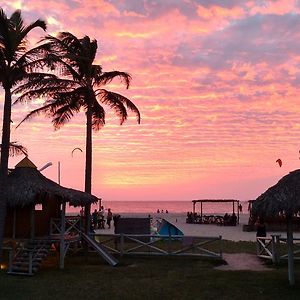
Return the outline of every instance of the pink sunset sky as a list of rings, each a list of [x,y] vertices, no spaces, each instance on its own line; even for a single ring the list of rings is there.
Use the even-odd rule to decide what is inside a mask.
[[[93,193],[106,201],[121,200],[189,200],[201,198],[234,198],[243,200],[254,199],[290,171],[300,167],[300,5],[298,1],[194,0],[46,0],[15,1],[7,0],[1,6],[9,16],[16,9],[21,9],[27,24],[39,18],[47,21],[49,35],[62,31],[69,31],[79,37],[87,35],[98,40],[98,51],[97,62],[103,65],[104,71],[116,70],[129,72],[133,78],[129,91],[116,81],[109,87],[130,98],[140,109],[142,122],[137,126],[134,114],[120,127],[117,118],[110,114],[103,129],[94,135],[93,160]],[[57,182],[57,163],[61,162],[61,185],[83,190],[84,184],[84,153],[77,151],[70,155],[75,146],[84,149],[85,133],[85,121],[83,113],[73,118],[69,124],[58,131],[54,131],[50,119],[40,116],[16,129],[16,125],[29,111],[42,103],[40,98],[34,103],[13,107],[12,141],[18,141],[28,148],[29,158],[39,167],[50,161],[55,164],[42,173]],[[29,36],[32,43],[44,35],[38,28]],[[19,161],[20,157],[9,160],[11,168]],[[276,162],[279,157],[283,163],[281,169]]]

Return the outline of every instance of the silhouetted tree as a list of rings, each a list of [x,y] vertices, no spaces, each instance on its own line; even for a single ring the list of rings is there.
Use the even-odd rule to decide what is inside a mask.
[[[12,88],[19,84],[23,80],[27,78],[41,77],[43,75],[34,72],[34,68],[38,65],[33,63],[37,60],[35,49],[27,50],[27,35],[32,30],[39,27],[46,31],[46,25],[44,21],[38,20],[27,26],[24,23],[20,10],[15,11],[10,18],[7,17],[2,8],[0,8],[0,82],[4,90],[5,94],[3,114],[2,139],[2,147],[0,165],[0,250],[2,250],[3,234],[6,211],[6,206],[5,199],[1,198],[2,193],[1,190],[5,188],[7,175],[8,175],[8,163],[10,139],[11,107],[12,105]],[[0,251],[0,261],[2,252]]]
[[[119,118],[121,125],[127,118],[127,109],[133,111],[137,118],[137,122],[140,123],[140,113],[137,107],[127,98],[122,95],[103,88],[103,87],[117,77],[125,84],[128,89],[132,77],[128,73],[117,71],[103,72],[102,67],[94,63],[97,52],[97,40],[91,40],[87,35],[80,39],[68,32],[61,32],[55,37],[49,35],[43,41],[40,50],[44,55],[44,62],[50,69],[55,70],[61,75],[61,78],[50,80],[34,81],[30,80],[22,86],[16,91],[24,94],[16,101],[21,102],[37,98],[43,96],[47,96],[47,100],[42,107],[32,111],[20,123],[42,113],[53,117],[52,121],[55,128],[58,129],[66,123],[78,112],[83,109],[86,115],[86,153],[85,176],[85,192],[91,193],[92,171],[92,130],[97,131],[105,124],[105,111],[102,105],[112,108]],[[85,212],[89,211],[88,207]]]

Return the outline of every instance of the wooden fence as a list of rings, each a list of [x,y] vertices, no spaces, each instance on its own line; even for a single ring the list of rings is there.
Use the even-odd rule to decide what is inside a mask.
[[[121,256],[126,255],[141,255],[164,256],[192,256],[216,258],[217,259],[222,259],[222,237],[191,237],[171,235],[161,235],[155,236],[151,235],[131,234],[93,234],[96,241],[107,251]]]
[[[281,261],[279,260],[284,260],[288,258],[287,249],[287,239],[282,237],[279,235],[271,235],[271,237],[258,237],[257,240],[257,253],[258,257],[266,259],[269,259],[273,261],[273,263],[277,264]],[[300,260],[300,238],[294,238],[293,240],[293,244],[294,252],[293,250],[295,260]]]

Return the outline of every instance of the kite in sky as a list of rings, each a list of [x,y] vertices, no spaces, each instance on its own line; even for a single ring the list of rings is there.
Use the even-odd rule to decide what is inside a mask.
[[[279,165],[280,168],[282,165],[282,160],[281,159],[277,159],[276,161]]]
[[[73,158],[73,154],[75,150],[80,150],[78,151],[83,152],[81,148],[76,147],[76,149],[75,147],[72,151],[72,156]]]

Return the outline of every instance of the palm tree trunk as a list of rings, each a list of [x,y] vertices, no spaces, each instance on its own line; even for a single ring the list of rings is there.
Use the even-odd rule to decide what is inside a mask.
[[[2,138],[1,154],[0,171],[0,263],[2,260],[2,250],[4,234],[5,223],[6,213],[6,199],[3,198],[5,188],[7,183],[8,169],[9,146],[10,140],[10,132],[11,110],[11,103],[12,101],[11,96],[11,92],[9,88],[5,88],[5,98],[3,114]]]
[[[92,111],[90,106],[89,106],[87,111],[86,136],[86,156],[85,177],[85,192],[91,194],[92,171]],[[91,205],[86,205],[85,207],[86,229],[86,233],[88,233],[90,228],[90,221],[91,223],[90,216],[90,211]]]
[[[11,92],[9,88],[5,88],[5,98],[3,116],[3,128],[2,136],[1,157],[1,164],[0,171],[2,176],[6,177],[8,173],[8,160],[9,154],[10,134],[11,113],[11,102],[12,104]]]

